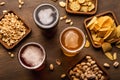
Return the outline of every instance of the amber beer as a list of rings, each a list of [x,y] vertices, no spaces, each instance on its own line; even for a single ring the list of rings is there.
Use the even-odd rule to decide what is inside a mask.
[[[46,54],[44,49],[39,43],[31,42],[29,43],[28,43],[23,46],[22,47],[19,52],[18,54],[18,58],[21,65],[27,69],[32,70],[38,70],[36,71],[41,70],[44,68],[45,64]]]
[[[78,28],[74,27],[69,27],[67,28],[66,28],[61,32],[60,37],[60,41],[61,47],[63,51],[63,53],[67,56],[74,56],[79,53],[84,46],[85,44],[85,36],[83,32],[81,32],[83,31]]]

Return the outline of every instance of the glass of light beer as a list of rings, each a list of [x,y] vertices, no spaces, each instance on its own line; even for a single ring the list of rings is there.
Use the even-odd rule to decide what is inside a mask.
[[[64,29],[61,33],[59,38],[60,42],[61,48],[63,52],[66,56],[74,56],[79,53],[80,53],[80,52],[84,46],[86,41],[85,36],[82,30],[76,27],[68,27]]]

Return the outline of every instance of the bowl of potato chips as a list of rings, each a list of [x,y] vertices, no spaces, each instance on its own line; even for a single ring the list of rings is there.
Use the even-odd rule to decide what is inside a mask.
[[[102,47],[102,44],[106,43],[106,42],[111,44],[112,43],[116,42],[120,40],[120,30],[119,32],[120,26],[118,26],[119,23],[118,22],[115,15],[112,11],[107,11],[102,13],[101,13],[95,16],[85,19],[84,23],[86,31],[87,31],[88,35],[89,36],[93,46],[96,48],[98,48]]]
[[[95,0],[66,0],[66,10],[68,13],[79,14],[86,14],[91,15],[96,13],[97,9],[97,2],[99,1]]]

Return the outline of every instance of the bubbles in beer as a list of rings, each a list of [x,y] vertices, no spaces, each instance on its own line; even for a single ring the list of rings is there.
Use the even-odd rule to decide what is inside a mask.
[[[27,64],[34,67],[35,66],[36,66],[41,63],[43,59],[42,50],[41,51],[39,47],[31,46],[27,46],[22,55],[21,56]]]

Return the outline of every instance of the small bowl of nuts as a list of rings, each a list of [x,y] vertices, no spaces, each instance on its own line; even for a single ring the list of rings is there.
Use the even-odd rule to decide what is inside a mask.
[[[77,14],[81,14],[92,15],[96,13],[97,9],[97,2],[99,1],[95,0],[66,0],[66,11],[69,13]]]
[[[0,22],[0,43],[7,49],[11,49],[16,46],[19,42],[31,32],[31,29],[25,24],[23,20],[19,17],[12,11],[9,11],[6,13],[2,16],[1,15]]]
[[[109,80],[109,78],[108,74],[104,69],[104,68],[97,63],[96,60],[89,55],[87,55],[84,57],[76,64],[71,68],[69,69],[67,73],[69,78],[72,80]]]

